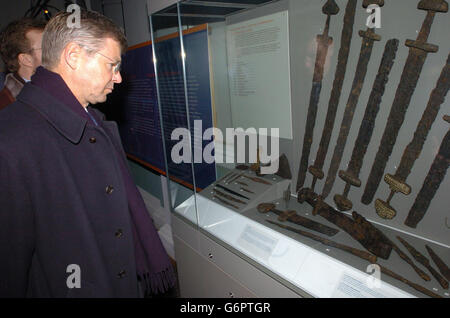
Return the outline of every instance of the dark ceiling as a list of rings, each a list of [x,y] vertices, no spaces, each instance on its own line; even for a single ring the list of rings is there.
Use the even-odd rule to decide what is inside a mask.
[[[224,21],[227,16],[271,2],[275,2],[279,0],[209,0],[205,1],[197,0],[185,0],[185,1],[180,2],[181,24],[191,26],[200,24]],[[152,15],[153,27],[154,31],[162,29],[178,26],[177,5],[175,4]]]

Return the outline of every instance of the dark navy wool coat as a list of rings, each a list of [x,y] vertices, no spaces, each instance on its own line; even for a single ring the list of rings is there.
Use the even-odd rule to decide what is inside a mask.
[[[133,241],[127,199],[117,157],[117,150],[125,157],[120,140],[117,127],[114,122],[103,121],[102,127],[92,125],[46,92],[31,84],[26,84],[15,103],[0,111],[0,297],[138,297],[138,288]],[[75,285],[77,272],[72,269],[74,265],[79,267],[80,289]]]

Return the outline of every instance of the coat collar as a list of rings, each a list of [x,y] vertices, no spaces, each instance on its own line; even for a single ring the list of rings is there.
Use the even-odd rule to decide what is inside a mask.
[[[54,97],[43,89],[31,83],[26,83],[21,92],[17,97],[17,100],[27,104],[34,108],[61,134],[70,141],[75,144],[79,143],[83,134],[85,127],[87,123],[87,119],[74,112],[72,109]]]

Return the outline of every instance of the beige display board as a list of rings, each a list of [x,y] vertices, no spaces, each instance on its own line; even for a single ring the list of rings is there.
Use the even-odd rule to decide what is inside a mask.
[[[290,81],[289,49],[288,12],[284,11],[230,25],[228,25],[226,30],[228,66],[232,120],[233,126],[245,129],[252,128],[267,128],[269,136],[272,128],[278,128],[280,138],[292,139]]]

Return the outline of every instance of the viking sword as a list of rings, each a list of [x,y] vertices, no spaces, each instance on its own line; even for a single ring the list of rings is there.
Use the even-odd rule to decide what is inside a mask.
[[[334,200],[339,210],[343,211],[347,211],[351,209],[353,205],[351,201],[347,198],[351,185],[359,187],[361,183],[360,179],[358,178],[365,154],[372,135],[376,119],[380,106],[389,74],[393,65],[397,50],[399,41],[396,39],[392,39],[386,42],[385,48],[378,72],[375,80],[373,86],[361,125],[354,146],[351,158],[346,171],[340,170],[338,174],[340,178],[346,182],[345,188],[342,195],[338,194],[334,195]]]
[[[404,151],[399,165],[396,171],[395,175],[386,174],[384,179],[391,189],[390,195],[386,201],[375,199],[375,206],[377,214],[383,218],[392,219],[396,214],[396,210],[389,204],[395,193],[400,192],[407,195],[411,192],[411,187],[405,182],[411,171],[414,164],[421,152],[430,129],[437,116],[441,105],[444,101],[450,86],[450,53],[449,55],[446,64],[442,70],[436,86],[431,93],[429,100],[417,127],[412,140],[407,146]]]
[[[450,164],[450,130],[448,130],[441,144],[438,152],[424,181],[421,189],[417,196],[413,205],[405,221],[405,225],[415,228],[425,215],[430,204],[434,196],[446,174],[448,168]],[[445,117],[446,121],[450,122],[449,116]]]
[[[319,232],[328,236],[333,236],[339,232],[339,230],[332,228],[320,223],[299,215],[293,210],[289,211],[282,211],[275,208],[275,204],[271,203],[262,203],[257,206],[257,210],[261,213],[273,212],[279,216],[278,220],[283,222],[288,221],[302,226],[315,231]]]
[[[349,131],[352,123],[353,117],[365,79],[368,64],[371,57],[372,49],[375,41],[380,41],[382,37],[375,33],[373,28],[367,28],[366,31],[359,30],[359,35],[363,38],[361,46],[360,54],[355,75],[344,113],[338,137],[328,172],[327,177],[322,193],[322,197],[326,198],[330,192],[335,180],[336,174],[339,168]]]
[[[438,46],[426,42],[430,33],[432,25],[436,12],[448,12],[448,3],[443,0],[421,0],[418,5],[418,10],[426,10],[427,14],[425,18],[420,31],[416,40],[406,40],[405,45],[409,47],[409,54],[407,58],[395,96],[381,141],[361,200],[365,204],[369,204],[372,200],[383,175],[388,160],[391,154],[399,132],[404,120],[405,115],[421,73],[422,68],[429,52],[434,53],[438,51]]]
[[[323,164],[327,151],[331,135],[342,88],[350,49],[351,40],[353,32],[353,27],[357,0],[348,0],[344,17],[344,23],[341,36],[341,44],[338,55],[338,60],[330,98],[328,106],[327,113],[318,151],[313,166],[310,166],[308,170],[314,177],[311,188],[314,189],[317,178],[322,179],[324,175],[322,171]],[[296,190],[298,192],[303,185],[306,174],[304,170],[300,176],[300,169]]]
[[[328,36],[331,15],[335,15],[339,12],[339,8],[334,0],[328,0],[322,8],[322,12],[327,16],[325,27],[323,33],[318,35],[316,39],[317,43],[317,50],[312,85],[305,129],[302,152],[298,174],[297,183],[297,191],[303,184],[306,176],[306,172],[308,165],[310,151],[313,138],[313,133],[321,89],[324,70],[324,66],[328,51],[329,46],[332,44],[333,38]]]

